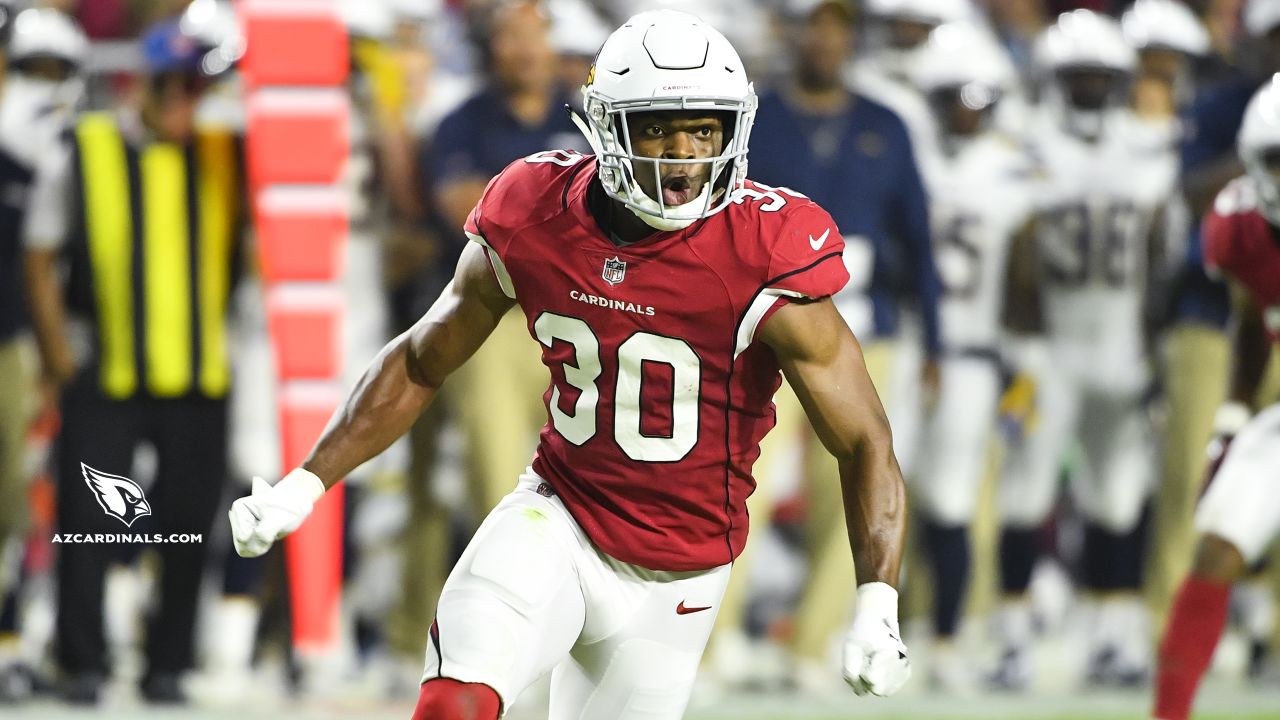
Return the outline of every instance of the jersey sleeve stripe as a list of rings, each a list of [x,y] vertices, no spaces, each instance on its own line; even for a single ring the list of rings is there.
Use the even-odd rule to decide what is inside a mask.
[[[739,325],[733,358],[736,359],[753,342],[755,334],[761,322],[776,303],[780,302],[782,297],[786,296],[801,297],[798,293],[772,288],[765,288],[755,297],[745,313],[742,321]]]
[[[842,253],[838,251],[823,256],[806,266],[789,271],[772,278],[765,282],[763,287],[768,288],[786,279],[796,275],[804,273],[817,267],[827,260],[834,258],[842,258]],[[782,290],[795,297],[806,297],[801,293]]]
[[[464,231],[471,241],[481,245],[485,249],[487,257],[504,294],[511,299],[516,299],[513,283],[505,266],[498,254],[481,234],[476,234],[469,231]]]

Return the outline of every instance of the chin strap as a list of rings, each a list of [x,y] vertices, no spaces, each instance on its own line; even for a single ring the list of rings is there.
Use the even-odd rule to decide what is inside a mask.
[[[630,211],[649,226],[661,231],[673,231],[687,228],[699,218],[685,218],[661,217],[662,210],[657,201],[649,197],[641,191],[640,198],[631,198],[635,206],[629,204],[625,205]],[[710,183],[705,183],[701,193],[687,203],[666,208],[668,215],[682,208],[692,206],[704,206],[707,195],[710,191]]]

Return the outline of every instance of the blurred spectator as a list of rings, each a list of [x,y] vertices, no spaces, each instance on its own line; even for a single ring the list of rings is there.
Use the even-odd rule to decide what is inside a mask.
[[[76,125],[71,145],[41,166],[25,237],[32,315],[46,374],[62,388],[62,428],[57,456],[58,526],[61,533],[123,533],[210,536],[226,477],[229,373],[224,316],[235,273],[240,197],[236,143],[230,134],[195,129],[195,108],[209,81],[199,70],[206,48],[183,34],[176,19],[158,24],[142,39],[146,68],[137,100],[114,113],[85,114]],[[58,565],[57,660],[64,673],[61,695],[72,703],[94,704],[108,672],[103,635],[103,576],[109,564],[134,548],[125,543],[79,544],[61,544]],[[178,674],[192,666],[197,595],[206,565],[203,541],[163,542],[155,547],[161,560],[156,608],[148,627],[141,692],[149,702],[184,702]],[[158,461],[155,485],[145,499],[131,480],[134,452],[144,442],[154,447]],[[65,284],[59,280],[62,261],[67,271]]]
[[[907,297],[918,303],[924,324],[925,396],[936,390],[939,343],[937,308],[940,290],[933,259],[926,198],[907,128],[894,112],[845,86],[841,73],[853,48],[854,14],[849,4],[836,0],[793,3],[787,29],[793,76],[779,79],[776,90],[762,94],[752,138],[750,176],[757,181],[797,189],[828,209],[846,238],[845,260],[853,280],[834,300],[862,345],[868,368],[882,396],[886,394],[894,360],[900,306]],[[854,587],[846,533],[840,514],[835,462],[812,437],[806,454],[810,513],[811,574],[798,611],[794,651],[810,665],[798,668],[797,680],[826,676],[810,668],[826,657],[828,640],[844,620]],[[785,390],[777,396],[779,425],[772,433],[757,467],[770,468],[770,454],[796,435],[802,415],[795,397]],[[741,619],[722,609],[722,627],[732,627]],[[758,511],[752,515],[758,535],[768,513]],[[766,487],[753,502],[768,503],[767,476],[759,479]]]
[[[0,97],[0,184],[4,189],[0,207],[0,702],[21,700],[32,688],[17,666],[18,648],[10,641],[17,629],[17,590],[28,523],[26,456],[28,426],[39,401],[24,293],[21,234],[37,167],[43,154],[53,150],[79,96],[81,72],[87,49],[85,37],[69,17],[52,9],[27,10],[13,18],[7,5],[0,7],[0,34],[5,38],[2,93]]]

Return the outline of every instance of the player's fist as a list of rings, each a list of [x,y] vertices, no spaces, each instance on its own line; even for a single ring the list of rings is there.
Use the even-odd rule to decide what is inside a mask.
[[[233,543],[238,554],[243,557],[256,557],[266,552],[275,541],[297,529],[310,513],[314,504],[325,492],[325,485],[315,474],[298,467],[273,486],[261,478],[254,477],[251,496],[235,500],[229,512]]]
[[[853,623],[845,638],[843,648],[843,676],[857,695],[889,696],[898,691],[910,677],[911,671],[906,647],[900,637],[897,607],[898,595],[895,589],[884,583],[875,582],[859,585],[857,609]]]
[[[1227,452],[1235,436],[1249,422],[1252,413],[1247,406],[1236,402],[1228,402],[1219,408],[1214,417],[1214,434],[1206,451],[1206,465],[1202,482],[1201,493],[1206,491],[1226,458]]]

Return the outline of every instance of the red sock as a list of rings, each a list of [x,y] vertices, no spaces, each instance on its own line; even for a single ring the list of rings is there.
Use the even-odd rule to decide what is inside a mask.
[[[411,720],[498,720],[501,703],[497,693],[489,686],[479,683],[465,683],[447,678],[438,678],[429,680],[421,686],[419,698]]]
[[[1191,576],[1184,581],[1175,599],[1171,614],[1159,652],[1154,716],[1160,720],[1187,720],[1201,678],[1209,666],[1226,621],[1230,586],[1205,580]]]

